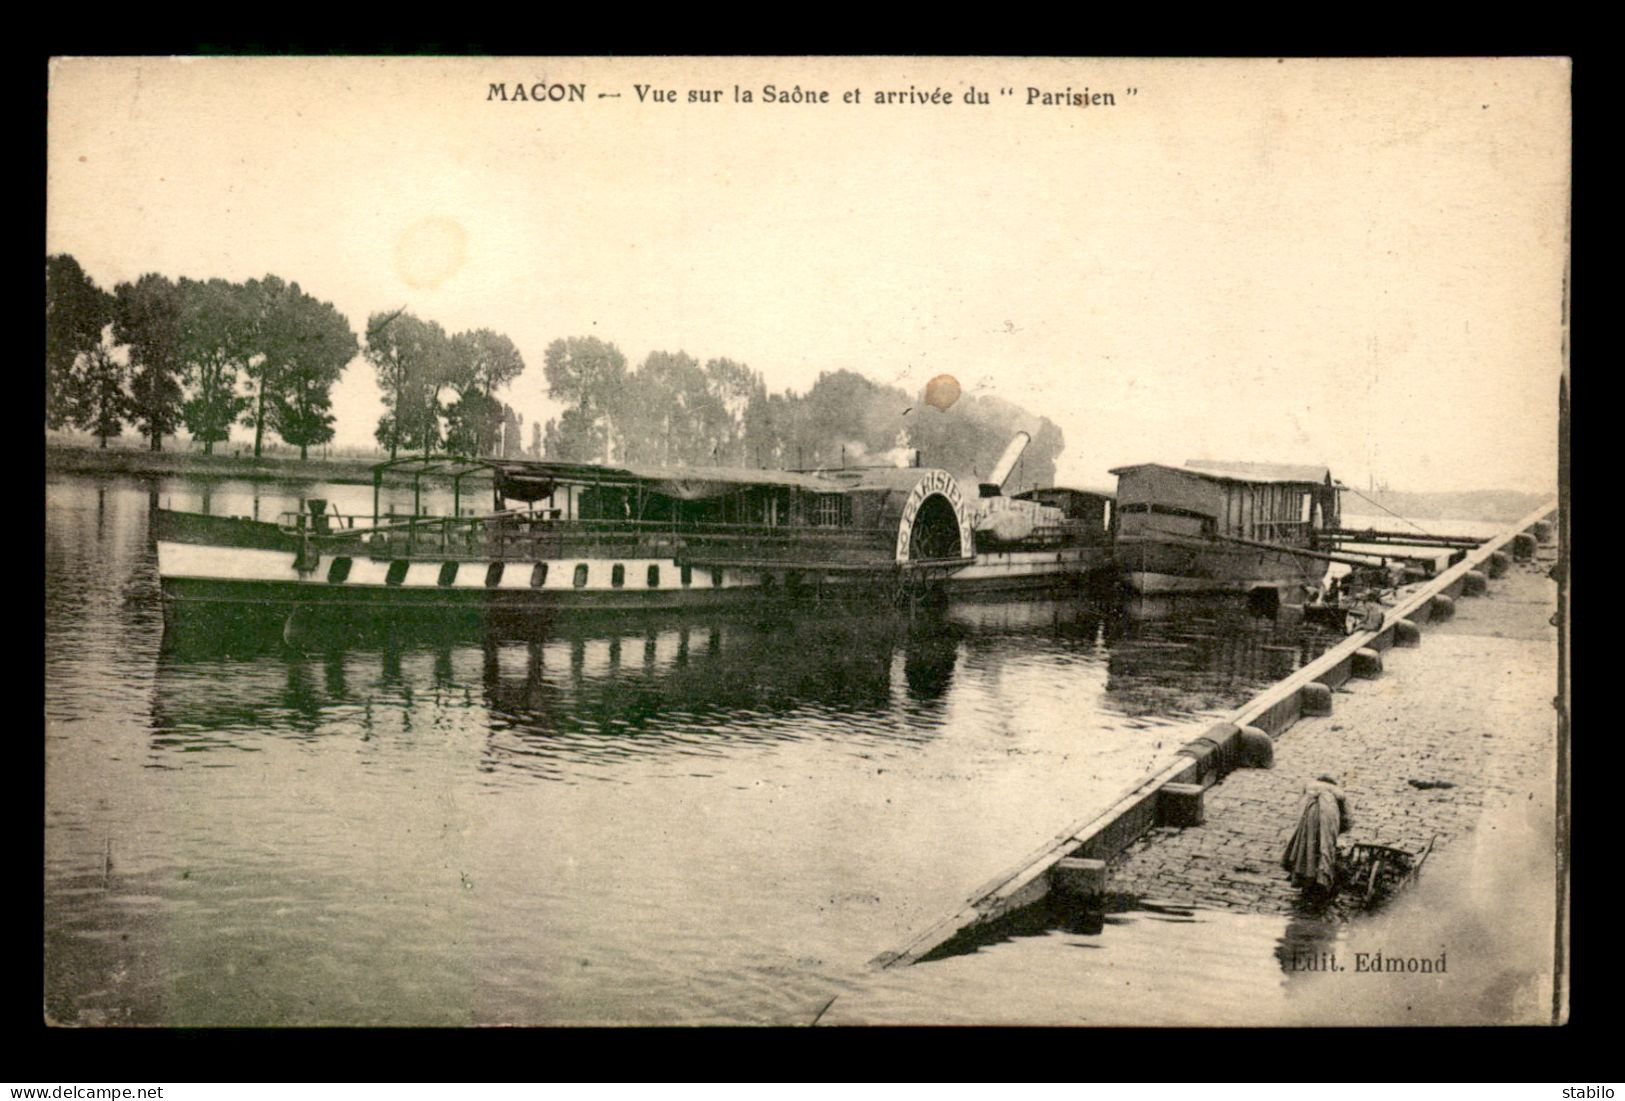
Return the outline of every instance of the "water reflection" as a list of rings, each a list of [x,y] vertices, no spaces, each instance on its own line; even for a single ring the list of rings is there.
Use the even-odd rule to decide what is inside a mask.
[[[868,617],[828,615],[761,619],[584,619],[565,626],[419,618],[346,621],[235,618],[174,621],[164,632],[151,699],[153,745],[206,746],[211,730],[312,734],[332,709],[362,701],[361,733],[371,737],[378,713],[392,709],[408,724],[411,710],[461,701],[493,735],[493,759],[583,753],[581,736],[689,739],[700,728],[710,737],[800,737],[848,721],[880,720],[897,711],[909,720],[888,735],[904,739],[926,735],[941,718],[957,672],[999,692],[1026,691],[1020,679],[1029,661],[1100,678],[1099,705],[1135,720],[1197,719],[1233,706],[1317,655],[1335,637],[1301,624],[1283,629],[1222,600],[1187,606],[1179,618],[1143,620],[1112,606],[1043,601],[953,606],[941,613]],[[807,720],[796,728],[772,722],[792,714]]]
[[[1341,924],[1322,915],[1299,914],[1287,920],[1275,950],[1275,956],[1283,972],[1289,975],[1333,971],[1334,952],[1342,930]]]
[[[930,616],[603,620],[537,629],[518,624],[210,619],[165,630],[147,517],[154,501],[199,508],[206,488],[179,480],[60,478],[48,482],[46,539],[46,961],[48,1002],[55,1020],[191,1024],[312,1023],[801,1023],[870,958],[960,904],[966,892],[1164,760],[1202,724],[1317,650],[1318,639],[1224,611],[1157,621],[1078,601],[955,605]],[[216,483],[206,491],[214,512],[269,517],[309,495],[370,506],[370,488]]]
[[[536,630],[378,622],[365,629],[311,627],[294,632],[242,620],[205,631],[170,629],[157,661],[150,720],[153,746],[196,750],[214,745],[208,734],[232,730],[240,746],[280,731],[296,736],[313,734],[331,714],[364,705],[355,723],[366,738],[375,735],[385,714],[409,724],[412,710],[473,709],[493,739],[485,768],[516,759],[592,753],[604,737],[640,738],[642,751],[662,740],[686,743],[700,730],[707,738],[802,737],[846,720],[880,719],[902,702],[911,721],[891,734],[904,739],[929,736],[957,666],[963,630],[933,617],[824,617],[764,625],[738,620],[621,627],[605,622]],[[791,714],[810,720],[801,726],[773,722]],[[222,699],[221,683],[233,685]]]

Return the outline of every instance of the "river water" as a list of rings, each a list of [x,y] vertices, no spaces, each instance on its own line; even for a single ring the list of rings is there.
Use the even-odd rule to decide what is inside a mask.
[[[1279,629],[1231,604],[1182,606],[1177,615],[1129,615],[1120,607],[1048,602],[965,604],[923,617],[614,622],[504,636],[385,626],[371,632],[248,633],[225,622],[166,636],[148,520],[153,504],[269,518],[311,496],[370,512],[371,487],[52,475],[46,483],[45,1006],[57,1023],[166,1025],[805,1024],[835,995],[862,987],[867,962],[958,906],[973,890],[1164,762],[1215,718],[1336,641],[1311,627]]]

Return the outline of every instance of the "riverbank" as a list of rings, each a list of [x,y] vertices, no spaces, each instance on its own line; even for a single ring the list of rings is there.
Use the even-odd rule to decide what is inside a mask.
[[[1275,742],[1273,769],[1237,769],[1204,793],[1205,821],[1196,827],[1155,829],[1125,849],[1110,866],[1110,912],[1090,930],[1055,912],[1041,925],[968,953],[884,972],[839,1000],[820,1024],[900,1023],[1143,1024],[1540,1024],[1563,1018],[1563,996],[1553,990],[1558,921],[1556,716],[1551,705],[1556,678],[1555,586],[1547,576],[1557,549],[1548,544],[1533,561],[1517,562],[1481,596],[1460,599],[1453,618],[1427,625],[1419,647],[1387,649],[1379,678],[1349,680],[1335,694],[1332,715],[1302,717]],[[1355,822],[1349,839],[1415,847],[1437,838],[1419,881],[1378,914],[1305,908],[1278,863],[1305,783],[1326,770],[1341,774]],[[1381,960],[1419,969],[1393,972]]]
[[[340,484],[371,484],[373,466],[384,458],[307,458],[227,453],[207,454],[195,451],[155,451],[117,447],[101,448],[68,443],[47,442],[45,448],[46,473],[196,476],[253,481],[319,481]]]
[[[1205,793],[1206,822],[1197,828],[1156,828],[1124,852],[1111,866],[1113,891],[1214,908],[1286,915],[1298,912],[1299,900],[1277,863],[1295,824],[1303,786],[1324,772],[1336,775],[1348,798],[1354,824],[1342,843],[1367,842],[1419,851],[1434,839],[1436,856],[1473,831],[1484,816],[1508,802],[1550,798],[1555,781],[1555,715],[1550,703],[1555,683],[1554,585],[1545,575],[1552,561],[1516,562],[1483,596],[1458,601],[1455,617],[1427,627],[1420,647],[1387,650],[1382,677],[1352,680],[1336,692],[1332,715],[1304,717],[1276,743],[1273,769],[1238,769]]]

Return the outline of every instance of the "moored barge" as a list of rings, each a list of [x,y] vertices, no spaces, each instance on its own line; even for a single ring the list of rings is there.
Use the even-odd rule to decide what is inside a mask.
[[[1183,468],[1149,463],[1117,468],[1117,529],[1115,552],[1123,583],[1140,594],[1274,591],[1277,599],[1301,602],[1306,590],[1319,589],[1335,556],[1325,552],[1323,534],[1338,528],[1341,486],[1324,467],[1191,460]]]

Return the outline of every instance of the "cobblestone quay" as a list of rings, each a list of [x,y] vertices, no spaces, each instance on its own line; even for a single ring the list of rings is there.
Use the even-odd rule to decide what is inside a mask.
[[[1278,861],[1294,826],[1304,784],[1324,772],[1335,773],[1348,796],[1353,824],[1342,843],[1369,842],[1418,849],[1434,837],[1436,855],[1471,832],[1487,812],[1517,800],[1551,800],[1556,770],[1556,631],[1550,621],[1556,606],[1556,584],[1548,578],[1556,547],[1545,545],[1532,560],[1517,561],[1481,595],[1459,598],[1454,617],[1424,626],[1419,647],[1387,650],[1384,672],[1374,680],[1352,679],[1335,692],[1332,715],[1301,718],[1276,741],[1272,770],[1237,769],[1205,793],[1205,821],[1198,827],[1154,829],[1119,854],[1110,868],[1110,890],[1157,900],[1244,912],[1290,914],[1298,908],[1298,895]]]

